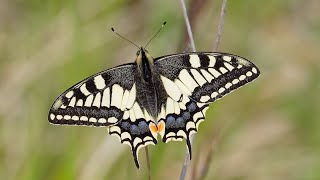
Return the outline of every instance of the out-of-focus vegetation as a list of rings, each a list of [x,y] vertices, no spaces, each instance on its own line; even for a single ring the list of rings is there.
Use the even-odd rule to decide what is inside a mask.
[[[55,0],[40,1],[36,0],[0,0],[0,180],[33,180],[102,179],[147,179],[147,168],[144,151],[140,150],[141,167],[138,171],[134,165],[130,149],[127,145],[120,145],[117,138],[109,136],[105,128],[54,126],[47,122],[47,113],[55,98],[66,89],[88,76],[113,66],[134,61],[136,48],[118,37],[110,31],[111,27],[138,44],[143,45],[161,25],[162,21],[168,21],[167,25],[148,47],[149,52],[155,57],[184,51],[188,46],[186,39],[186,31],[179,1],[117,0]],[[201,126],[193,148],[194,156],[188,171],[188,179],[198,179],[203,169],[208,168],[208,172],[203,179],[262,180],[278,179],[299,180],[320,180],[320,15],[320,0],[272,0],[268,1],[256,0],[228,0],[224,29],[219,51],[234,53],[252,60],[261,70],[262,74],[256,81],[214,103],[207,112],[207,119]],[[198,51],[212,51],[220,11],[221,1],[195,0],[187,2],[195,40]],[[177,179],[184,159],[186,143],[174,142],[163,144],[160,140],[158,146],[150,146],[152,179]],[[208,158],[213,160],[209,163],[205,163]]]

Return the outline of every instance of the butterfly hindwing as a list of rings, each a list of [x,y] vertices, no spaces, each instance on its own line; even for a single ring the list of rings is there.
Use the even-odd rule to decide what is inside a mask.
[[[134,64],[126,64],[96,74],[82,81],[70,88],[58,97],[50,109],[48,118],[51,123],[55,124],[78,125],[106,126],[114,124],[121,120],[124,113],[125,109],[130,109],[135,101],[136,97],[136,87],[134,83],[134,78],[132,75],[135,70]]]
[[[208,105],[203,103],[198,103],[192,100],[185,95],[182,95],[180,101],[175,101],[169,96],[166,103],[161,110],[158,122],[158,124],[165,123],[165,128],[160,134],[162,137],[162,141],[166,143],[170,141],[182,141],[185,137],[187,144],[188,149],[191,159],[191,147],[190,138],[192,134],[197,132],[200,124],[205,119],[205,113],[208,108]]]
[[[131,109],[125,111],[123,117],[122,121],[114,125],[109,127],[109,134],[114,135],[118,137],[121,143],[129,145],[131,149],[134,159],[135,164],[139,169],[138,153],[140,148],[151,144],[153,145],[157,144],[157,139],[156,141],[157,134],[152,134],[149,128],[156,127],[155,123],[151,120],[153,119],[148,112],[141,107],[136,101]]]

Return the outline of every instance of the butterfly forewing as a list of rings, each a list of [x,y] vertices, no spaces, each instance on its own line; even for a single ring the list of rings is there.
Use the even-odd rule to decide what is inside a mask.
[[[56,99],[49,112],[49,122],[55,124],[78,125],[107,126],[116,123],[121,120],[125,109],[129,109],[132,107],[136,97],[136,87],[135,87],[133,74],[135,70],[134,64],[127,64],[110,69],[96,74],[78,83],[66,91]]]
[[[180,54],[162,57],[155,59],[155,65],[159,68],[160,74],[166,77],[175,83],[179,88],[183,92],[195,101],[203,103],[211,103],[227,94],[233,90],[242,86],[258,77],[260,73],[258,68],[251,62],[241,57],[235,55],[223,53],[187,53],[183,54]]]

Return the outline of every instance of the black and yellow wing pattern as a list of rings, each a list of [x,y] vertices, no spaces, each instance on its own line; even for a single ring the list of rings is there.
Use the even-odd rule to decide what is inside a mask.
[[[186,139],[188,149],[191,157],[190,135],[197,132],[200,123],[204,120],[206,111],[209,104],[238,88],[252,81],[258,77],[260,73],[257,67],[252,63],[244,58],[235,55],[224,53],[209,53],[186,53],[166,56],[155,59],[155,65],[158,67],[162,81],[169,96],[167,102],[161,111],[158,121],[165,123],[165,130],[161,134],[163,142],[168,142],[172,140],[179,141]]]
[[[154,59],[142,48],[139,52],[147,54],[146,57],[138,56],[136,62],[119,66],[96,74],[78,83],[60,95],[55,101],[50,109],[48,117],[50,123],[65,125],[78,125],[107,127],[110,134],[118,137],[121,143],[130,145],[136,166],[139,167],[138,152],[143,146],[157,144],[157,137],[159,133],[163,142],[178,141],[185,139],[191,156],[190,136],[198,131],[199,125],[205,118],[205,113],[211,103],[238,88],[256,79],[260,73],[259,69],[252,63],[246,59],[232,54],[207,52],[199,53],[188,53],[169,55]]]

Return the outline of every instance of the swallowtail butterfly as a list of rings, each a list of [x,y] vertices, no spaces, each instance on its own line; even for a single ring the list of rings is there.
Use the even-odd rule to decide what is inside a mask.
[[[146,49],[141,47],[137,53],[135,62],[118,66],[93,75],[71,87],[57,98],[51,108],[48,116],[49,122],[55,124],[107,127],[110,134],[118,137],[121,143],[130,145],[136,166],[139,168],[138,152],[141,147],[157,144],[157,137],[159,133],[163,142],[186,140],[191,159],[190,135],[198,131],[199,124],[205,119],[205,113],[211,103],[240,87],[256,79],[260,73],[258,68],[252,63],[246,59],[232,54],[213,52],[196,52],[168,55],[153,59]]]

